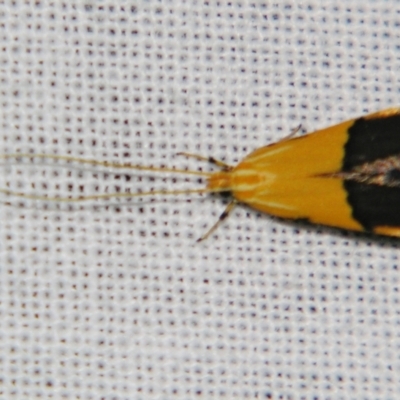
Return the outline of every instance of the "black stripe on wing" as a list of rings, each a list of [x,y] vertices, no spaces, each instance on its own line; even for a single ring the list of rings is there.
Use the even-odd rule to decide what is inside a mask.
[[[400,226],[400,187],[391,187],[367,184],[354,181],[344,181],[343,183],[348,195],[348,202],[352,209],[352,213],[354,218],[361,223],[366,230],[371,231],[376,227],[381,226]]]
[[[362,164],[372,162],[378,159],[383,159],[400,153],[400,114],[396,114],[389,116],[385,115],[373,118],[358,118],[349,129],[348,133],[349,137],[345,147],[345,158],[344,156],[342,171],[349,171]]]

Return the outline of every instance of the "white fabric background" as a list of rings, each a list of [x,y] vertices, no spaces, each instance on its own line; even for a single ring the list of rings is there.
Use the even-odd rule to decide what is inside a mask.
[[[399,242],[285,223],[242,207],[236,210],[211,239],[199,245],[194,242],[216,221],[225,204],[216,196],[195,196],[152,202],[109,201],[67,205],[3,197],[1,205],[0,280],[0,399],[398,399],[400,394],[400,347]],[[400,3],[396,1],[351,0],[265,1],[33,1],[0,1],[1,35],[1,153],[30,152],[80,156],[110,161],[210,169],[206,164],[174,156],[179,151],[191,151],[235,163],[253,149],[281,138],[301,123],[307,133],[369,112],[400,105]],[[116,175],[105,169],[82,167],[52,168],[53,161],[2,161],[1,186],[33,193],[70,195],[128,188],[177,187],[169,180],[141,180],[142,173]]]

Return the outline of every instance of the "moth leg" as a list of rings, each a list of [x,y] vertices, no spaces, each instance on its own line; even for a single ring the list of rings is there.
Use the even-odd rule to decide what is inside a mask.
[[[229,165],[223,162],[212,157],[206,157],[199,155],[191,153],[184,152],[180,152],[176,154],[178,155],[193,158],[194,158],[201,161],[205,161],[215,165],[227,171],[232,169],[232,166]]]
[[[237,200],[232,200],[227,206],[220,216],[215,224],[201,237],[196,242],[200,242],[207,239],[229,215],[234,208],[237,204]]]
[[[287,136],[283,137],[280,141],[285,141],[291,139],[296,136],[296,135],[300,130],[302,127],[301,123],[300,125],[293,129]]]

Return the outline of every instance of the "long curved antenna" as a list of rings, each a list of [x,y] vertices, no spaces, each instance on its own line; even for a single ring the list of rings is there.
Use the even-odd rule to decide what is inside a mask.
[[[122,164],[105,161],[100,161],[92,159],[77,158],[77,157],[59,155],[43,154],[16,153],[14,154],[1,154],[0,159],[8,159],[31,158],[48,159],[61,160],[70,162],[74,162],[82,164],[86,164],[94,166],[99,166],[112,168],[137,170],[153,172],[161,172],[182,174],[208,177],[212,175],[212,172],[207,172],[190,170],[178,169],[163,167],[153,167],[137,165],[126,164]]]
[[[218,190],[206,188],[196,189],[168,190],[157,190],[144,192],[128,193],[129,192],[122,193],[118,192],[114,193],[108,193],[74,197],[53,197],[31,194],[0,188],[0,193],[6,195],[34,200],[62,202],[77,202],[113,198],[128,198],[149,196],[166,195],[200,194],[220,191]],[[200,176],[208,178],[214,174],[212,172],[208,172],[161,167],[152,167],[137,165],[113,163],[112,162],[81,158],[69,156],[45,154],[16,153],[14,154],[0,154],[0,159],[13,159],[30,158],[62,160],[64,161],[110,168],[127,169],[154,172],[161,172]],[[226,165],[217,165],[223,168]]]
[[[79,202],[93,200],[113,198],[129,198],[162,195],[169,195],[196,194],[208,193],[212,192],[214,193],[219,191],[207,189],[209,188],[201,188],[203,189],[170,190],[172,191],[164,190],[148,191],[144,192],[126,193],[108,193],[103,194],[93,195],[74,197],[53,197],[34,195],[29,194],[21,192],[17,192],[5,189],[0,189],[0,193],[16,197],[29,199],[34,200],[48,201],[61,202]]]
[[[43,196],[14,191],[0,188],[0,193],[11,196],[34,200],[60,202],[78,202],[114,198],[129,198],[150,196],[165,195],[199,194],[225,192],[226,187],[210,189],[206,187],[199,189],[167,190],[159,190],[131,193],[126,192],[122,193],[108,193],[74,197],[53,197]],[[60,160],[109,168],[126,169],[154,172],[161,172],[200,176],[208,178],[215,174],[212,172],[208,172],[161,167],[150,167],[138,165],[122,164],[68,156],[59,155],[43,154],[16,153],[14,154],[0,154],[0,159],[11,159],[32,158]],[[217,221],[202,237],[198,239],[199,242],[207,239],[228,216],[238,202],[233,199],[228,205]],[[199,160],[210,162],[228,173],[233,167],[211,157],[206,158],[201,156],[189,153],[179,153],[179,155],[195,158]]]

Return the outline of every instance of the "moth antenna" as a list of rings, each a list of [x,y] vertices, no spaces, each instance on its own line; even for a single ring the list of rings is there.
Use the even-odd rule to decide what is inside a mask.
[[[114,198],[130,198],[163,195],[179,195],[227,192],[225,186],[220,187],[216,186],[210,187],[208,186],[200,189],[158,190],[131,193],[127,192],[121,193],[108,193],[74,197],[53,197],[24,193],[0,188],[0,194],[33,200],[53,202],[66,202],[71,203]],[[75,163],[112,168],[136,170],[154,172],[161,172],[200,176],[209,178],[221,172],[208,172],[161,167],[150,167],[138,165],[122,164],[68,156],[45,154],[16,153],[14,154],[6,154],[0,155],[0,159],[16,159],[29,158],[61,160],[68,162]],[[228,205],[215,224],[201,237],[196,242],[206,240],[228,216],[238,202],[234,199]],[[222,169],[223,173],[228,173],[233,167],[223,162],[210,157],[204,157],[199,155],[188,153],[178,153],[178,155],[195,158],[202,161],[206,161],[215,165]]]
[[[175,173],[179,174],[201,176],[208,177],[213,174],[210,172],[199,171],[161,167],[153,167],[137,165],[115,163],[106,161],[100,161],[92,159],[87,159],[69,156],[45,154],[14,153],[16,154],[4,154],[0,155],[0,159],[13,159],[30,158],[61,160],[71,162],[75,162],[81,164],[86,164],[94,166],[98,166],[121,169],[127,169],[144,171],[155,172]]]
[[[169,190],[159,190],[142,192],[128,193],[111,193],[74,197],[50,197],[37,195],[33,195],[21,192],[17,192],[5,189],[0,189],[0,193],[11,196],[29,199],[34,200],[49,201],[58,202],[80,202],[92,200],[96,200],[114,198],[129,198],[162,195],[171,195],[194,194],[201,194],[205,193],[216,192],[215,190],[211,190],[208,188],[201,188],[203,189]]]
[[[50,197],[24,193],[0,188],[0,193],[7,195],[34,200],[64,202],[78,202],[111,198],[128,198],[161,195],[174,195],[191,194],[214,193],[225,190],[212,189],[207,187],[206,188],[196,189],[168,190],[159,190],[143,192],[129,193],[109,193],[75,197]],[[214,174],[212,172],[208,172],[189,170],[161,167],[151,167],[138,165],[122,164],[68,156],[58,155],[42,154],[16,153],[14,154],[4,154],[0,155],[0,159],[14,159],[29,158],[63,160],[64,161],[110,168],[126,169],[153,172],[157,172],[174,173],[186,175],[192,175],[209,178]]]

